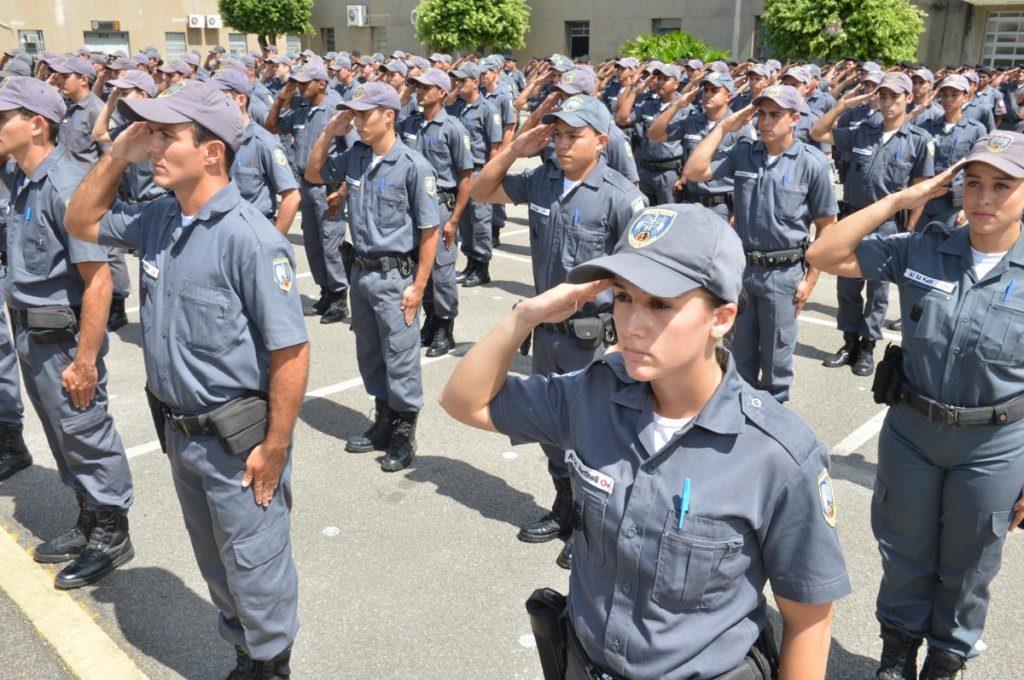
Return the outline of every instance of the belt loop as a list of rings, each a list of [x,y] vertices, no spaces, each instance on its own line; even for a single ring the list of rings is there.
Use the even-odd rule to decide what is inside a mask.
[[[993,407],[993,419],[996,424],[1003,424],[1007,422],[1009,417],[1009,414],[1005,404],[1000,404]]]

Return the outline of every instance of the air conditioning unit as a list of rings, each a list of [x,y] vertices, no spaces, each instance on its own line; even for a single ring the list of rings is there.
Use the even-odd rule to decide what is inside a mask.
[[[222,19],[220,15],[206,15],[206,27],[210,29],[219,29],[223,27]]]
[[[203,28],[205,24],[205,19],[204,15],[188,15],[187,20],[187,24],[188,28],[192,28],[199,29]]]
[[[364,5],[349,5],[347,8],[347,26],[352,27],[364,27],[368,25],[367,16],[367,7]]]

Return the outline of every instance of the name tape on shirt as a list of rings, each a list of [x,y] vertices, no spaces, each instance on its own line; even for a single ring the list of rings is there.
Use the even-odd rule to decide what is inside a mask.
[[[156,280],[159,276],[159,268],[153,264],[148,261],[143,259],[142,264],[143,270],[146,275]]]
[[[740,170],[736,170],[734,173],[736,177],[754,179],[758,179],[758,173],[754,172],[744,171]]]
[[[359,179],[352,178],[351,176],[346,176],[346,181],[350,184],[355,188],[359,188],[361,183]]]
[[[703,140],[703,136],[699,134],[687,134],[683,137],[688,140],[699,141]]]
[[[929,287],[936,289],[948,294],[952,294],[956,288],[956,283],[952,282],[943,281],[927,276],[912,269],[907,268],[904,273],[904,277],[908,279]]]
[[[610,494],[613,490],[614,486],[614,479],[585,465],[578,457],[572,449],[565,452],[565,460],[566,464],[573,468],[586,483],[595,488]]]
[[[531,211],[535,212],[545,217],[550,216],[550,210],[541,206],[537,205],[533,203],[530,203],[529,207]]]
[[[851,149],[853,153],[865,156],[871,156],[873,153],[873,149],[867,148],[854,147]]]

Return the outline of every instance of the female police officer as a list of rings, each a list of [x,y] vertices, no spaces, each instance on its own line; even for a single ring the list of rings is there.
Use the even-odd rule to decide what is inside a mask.
[[[934,178],[888,196],[841,221],[811,246],[806,255],[809,264],[838,275],[894,282],[900,289],[904,347],[887,384],[889,409],[879,440],[878,470],[872,509],[873,527],[882,557],[883,577],[876,605],[884,642],[879,678],[915,678],[917,650],[924,638],[930,645],[920,679],[956,678],[976,651],[988,605],[988,586],[999,569],[1005,533],[1024,518],[1024,502],[1016,503],[1024,482],[1024,242],[1020,239],[1024,197],[1024,134],[999,132],[979,139],[964,160]],[[963,202],[968,226],[951,232],[937,222],[911,233],[884,235],[870,233],[900,210],[914,210],[940,195],[962,167],[965,173]]]
[[[521,303],[462,359],[441,396],[441,404],[454,418],[477,428],[505,433],[515,442],[540,442],[565,452],[573,487],[575,532],[568,609],[570,628],[567,678],[716,678],[731,671],[730,678],[769,678],[767,657],[774,656],[774,642],[769,640],[763,584],[770,579],[784,624],[781,658],[782,677],[824,678],[833,602],[851,591],[835,530],[836,511],[825,448],[802,422],[765,393],[753,389],[740,378],[731,357],[718,343],[734,323],[745,260],[740,240],[725,221],[701,205],[666,205],[639,211],[612,253],[572,269],[567,283]],[[620,351],[604,355],[582,370],[563,375],[507,376],[507,371],[521,342],[538,324],[561,322],[610,286],[615,292],[614,314]]]

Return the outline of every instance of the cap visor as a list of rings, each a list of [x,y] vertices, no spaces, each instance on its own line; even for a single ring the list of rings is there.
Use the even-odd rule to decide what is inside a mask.
[[[349,109],[356,111],[367,111],[379,107],[379,105],[367,102],[357,101],[346,101],[336,106],[336,110]]]
[[[289,77],[289,81],[304,83],[312,81],[313,79],[312,77],[304,74],[300,74],[294,75],[294,74]]]
[[[126,118],[134,122],[145,121],[163,124],[174,124],[191,122],[191,118],[170,108],[160,97],[150,99],[120,99],[117,104],[118,111]]]
[[[50,63],[51,69],[56,72],[62,74],[69,74],[73,73],[73,69],[69,68],[62,64],[58,63]]]
[[[700,284],[648,258],[633,252],[621,252],[601,257],[571,269],[566,277],[568,282],[578,284],[606,278],[616,278],[628,282],[650,295],[665,298],[675,297],[699,287]]]
[[[0,111],[6,111],[18,109],[23,107],[23,104],[12,95],[4,91],[0,91]]]
[[[109,85],[116,88],[127,89],[133,89],[137,87],[137,86],[125,80],[121,79],[114,79],[107,81]]]
[[[554,88],[563,92],[569,95],[583,94],[584,92],[582,88],[575,86],[571,84],[559,84],[554,86]]]
[[[963,170],[967,164],[974,162],[978,162],[986,164],[1006,173],[1010,177],[1016,179],[1024,179],[1024,169],[1003,156],[988,152],[983,152],[975,156],[965,158],[952,165],[950,170],[956,171]]]
[[[809,114],[809,109],[804,103],[800,108],[790,109],[789,105],[778,99],[768,95],[763,95],[754,99],[751,103],[756,106],[763,101],[771,101],[780,107],[787,110],[794,110],[799,113],[804,114]]]
[[[474,77],[461,70],[454,70],[450,72],[451,76],[461,79],[472,78]]]
[[[542,119],[542,124],[546,125],[554,123],[559,119],[574,128],[580,128],[590,125],[580,116],[574,112],[556,111],[545,115]]]

